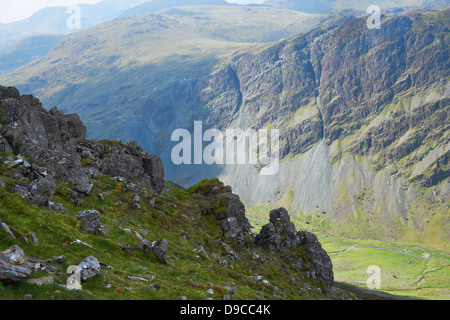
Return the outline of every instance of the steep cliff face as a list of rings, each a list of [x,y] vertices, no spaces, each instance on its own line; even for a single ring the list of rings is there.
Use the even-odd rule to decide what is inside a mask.
[[[450,9],[439,11],[421,11],[398,17],[384,19],[380,30],[368,30],[365,19],[352,20],[334,28],[316,30],[256,51],[236,56],[230,66],[238,79],[232,89],[221,87],[209,87],[214,96],[201,95],[207,99],[206,108],[217,110],[216,105],[227,106],[227,111],[216,115],[213,122],[222,127],[269,128],[279,129],[282,162],[278,175],[270,177],[259,176],[257,169],[250,166],[225,168],[221,175],[250,205],[273,205],[287,200],[294,212],[302,214],[323,214],[324,219],[333,221],[334,231],[357,229],[363,220],[365,227],[355,233],[361,236],[388,238],[404,237],[410,229],[424,235],[436,226],[449,239],[443,216],[448,207],[449,183],[449,107],[450,102],[448,34]],[[231,101],[221,104],[216,101],[231,95],[239,97],[235,104]],[[214,73],[208,83],[221,83],[216,77],[224,78],[223,71]],[[427,206],[426,215],[416,215]]]
[[[381,30],[368,30],[365,18],[349,21],[337,27],[319,29],[248,52],[243,51],[210,75],[200,80],[176,81],[157,91],[148,105],[152,119],[164,119],[152,122],[155,132],[163,133],[156,144],[168,168],[169,177],[187,185],[206,177],[218,176],[238,193],[247,205],[274,207],[282,204],[301,217],[302,222],[314,223],[334,233],[393,240],[413,238],[419,242],[426,238],[435,244],[448,241],[449,234],[445,214],[448,210],[449,184],[449,107],[450,102],[448,34],[450,9],[439,11],[420,11],[403,16],[383,19]],[[171,165],[170,152],[175,143],[169,143],[167,134],[177,128],[193,129],[193,120],[203,120],[204,128],[280,129],[280,171],[274,176],[259,175],[260,166],[246,165],[209,166]]]

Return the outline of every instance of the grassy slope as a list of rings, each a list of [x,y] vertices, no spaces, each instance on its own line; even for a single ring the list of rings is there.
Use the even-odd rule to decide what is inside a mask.
[[[199,205],[205,198],[197,194],[191,195],[194,189],[188,190],[171,189],[161,196],[153,194],[141,197],[139,210],[133,200],[134,192],[124,190],[125,184],[106,176],[95,178],[94,187],[90,195],[85,197],[80,207],[75,207],[68,197],[68,192],[63,183],[59,185],[53,201],[63,203],[68,214],[63,214],[29,204],[15,194],[0,188],[0,219],[14,231],[15,240],[0,228],[0,251],[4,250],[15,244],[21,245],[27,256],[43,259],[63,255],[67,258],[54,278],[56,283],[65,284],[65,272],[70,265],[77,265],[90,254],[115,269],[104,271],[105,277],[98,276],[82,283],[83,291],[68,291],[56,284],[43,287],[31,285],[23,281],[16,284],[0,284],[0,299],[21,299],[28,293],[35,299],[179,299],[182,295],[192,299],[222,299],[223,295],[230,294],[226,286],[236,286],[236,293],[231,299],[260,299],[258,291],[270,299],[306,299],[331,298],[327,295],[319,294],[318,288],[324,289],[323,285],[302,278],[300,271],[294,269],[280,257],[260,247],[253,247],[248,250],[223,237],[220,230],[220,223],[213,215],[201,216]],[[151,242],[163,238],[169,241],[167,265],[156,256],[135,248],[129,253],[122,250],[118,243],[139,243],[139,239],[134,235],[135,230]],[[81,222],[73,216],[86,209],[96,209],[102,213],[102,221],[110,232],[110,236],[95,236],[81,232]],[[226,257],[226,249],[219,243],[219,239],[229,244],[243,261],[235,262]],[[15,168],[8,169],[0,162],[0,175],[9,189],[14,181],[5,175]],[[272,287],[251,278],[257,274],[262,276],[284,293],[285,297]],[[304,249],[300,248],[295,252],[304,258],[306,270],[311,267]],[[215,253],[228,262],[228,267],[223,267],[210,254]],[[22,238],[33,231],[39,240],[39,244]],[[148,277],[149,282],[129,281],[128,276]],[[92,246],[87,247],[72,243],[76,238]],[[251,257],[254,252],[265,258],[264,263]],[[210,200],[214,210],[221,210],[220,204]],[[33,274],[34,278],[49,275],[42,271]],[[290,283],[292,278],[300,279],[300,284],[294,286]],[[214,294],[207,294],[211,281],[214,285]],[[207,255],[196,251],[200,245],[204,246]],[[197,188],[217,181],[203,181]],[[154,284],[157,290],[148,290],[149,284]],[[99,192],[103,192],[104,200],[99,197]],[[150,203],[153,197],[155,203],[154,208]],[[149,279],[150,274],[155,276],[154,280]],[[307,294],[299,294],[303,288]]]

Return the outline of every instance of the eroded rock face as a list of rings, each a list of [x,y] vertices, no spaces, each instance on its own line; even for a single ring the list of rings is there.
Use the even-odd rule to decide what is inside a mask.
[[[302,238],[299,237],[294,224],[290,220],[287,210],[283,208],[281,208],[270,211],[270,223],[264,225],[260,232],[255,239],[255,244],[260,245],[267,246],[270,250],[282,252],[287,252],[289,248],[298,246],[302,244]]]
[[[27,278],[31,276],[33,272],[33,264],[27,261],[27,259],[22,249],[19,246],[15,245],[10,248],[0,253],[0,281],[11,281],[16,282]]]
[[[311,261],[314,267],[315,273],[324,281],[329,284],[333,284],[334,280],[333,266],[330,258],[323,248],[315,235],[309,232],[305,232],[303,242],[306,246],[306,251],[311,254]]]

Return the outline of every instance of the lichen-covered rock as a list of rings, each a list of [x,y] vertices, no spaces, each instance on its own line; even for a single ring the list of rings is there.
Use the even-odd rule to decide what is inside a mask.
[[[83,222],[83,231],[90,234],[97,235],[101,234],[105,235],[109,235],[109,233],[101,221],[101,215],[99,211],[95,210],[86,210],[81,213],[81,214],[75,217]]]
[[[42,206],[48,205],[56,191],[56,183],[54,179],[50,177],[45,178],[40,178],[31,182],[30,187],[30,194],[29,198],[31,203]]]
[[[0,281],[11,281],[16,282],[28,278],[32,275],[34,265],[28,261],[22,249],[19,246],[15,245],[0,253]]]
[[[150,244],[142,246],[144,247],[144,252],[151,252],[155,254],[164,261],[166,260],[167,251],[168,247],[168,242],[166,239],[162,239],[153,242]]]
[[[93,256],[89,256],[79,264],[77,269],[75,269],[75,272],[79,271],[81,280],[85,281],[89,279],[102,274],[100,262],[94,257]]]

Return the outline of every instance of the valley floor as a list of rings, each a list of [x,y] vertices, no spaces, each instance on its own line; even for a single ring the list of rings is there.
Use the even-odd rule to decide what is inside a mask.
[[[323,247],[329,255],[333,263],[334,274],[337,287],[342,287],[354,292],[358,296],[383,299],[417,299],[450,300],[450,255],[441,251],[418,247],[408,247],[398,246],[381,241],[371,240],[359,240],[334,237],[322,233],[319,239]],[[380,286],[376,291],[368,290],[368,280],[372,273],[368,273],[368,266],[377,266],[380,271]],[[263,217],[246,214],[254,227],[253,231],[256,232],[267,222]],[[314,231],[317,235],[321,232]]]

